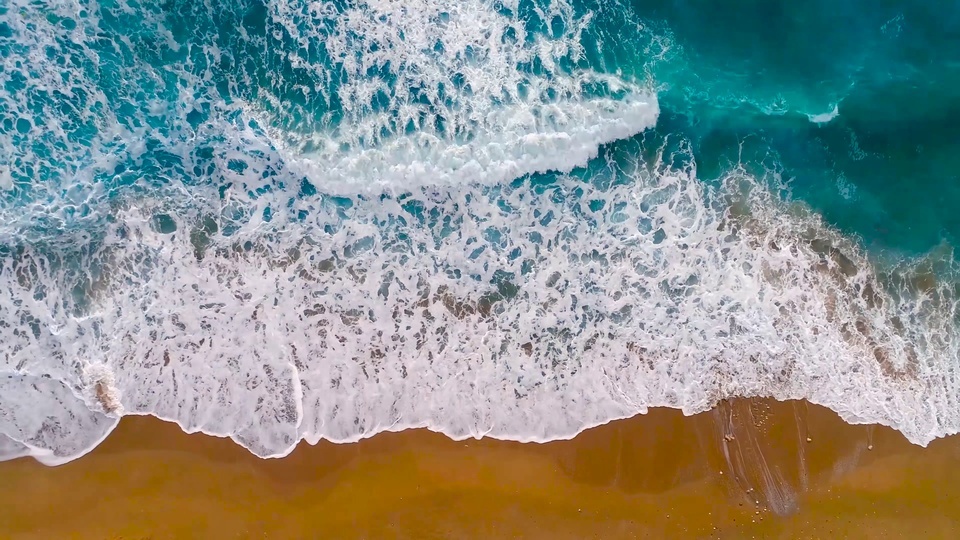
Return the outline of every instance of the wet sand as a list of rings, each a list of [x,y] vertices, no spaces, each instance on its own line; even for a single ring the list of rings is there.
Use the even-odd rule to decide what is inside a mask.
[[[129,417],[91,455],[52,469],[27,458],[0,464],[0,538],[417,538],[960,538],[960,437],[937,440],[926,449],[911,445],[896,432],[883,427],[846,425],[831,411],[802,402],[737,400],[691,418],[673,410],[654,409],[649,414],[595,428],[569,441],[527,444],[488,440],[455,442],[425,430],[382,434],[354,445],[303,444],[284,460],[259,460],[226,439],[182,433],[177,426],[151,418]]]

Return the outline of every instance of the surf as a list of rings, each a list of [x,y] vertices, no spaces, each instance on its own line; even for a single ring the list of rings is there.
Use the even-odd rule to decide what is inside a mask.
[[[0,111],[31,120],[1,132],[0,222],[0,460],[30,455],[49,465],[74,460],[102,442],[123,415],[147,414],[178,423],[186,431],[229,437],[260,457],[283,457],[300,442],[351,442],[386,431],[425,427],[457,439],[485,436],[530,442],[570,438],[590,427],[664,406],[695,414],[735,395],[807,400],[835,409],[847,422],[888,424],[919,445],[957,431],[956,267],[949,241],[922,254],[868,248],[856,230],[829,222],[785,164],[811,155],[804,143],[796,153],[779,136],[801,125],[830,144],[855,141],[865,99],[854,93],[828,115],[750,115],[726,104],[751,102],[716,85],[677,87],[674,69],[699,66],[681,36],[619,4],[602,7],[562,1],[523,2],[378,0],[351,4],[284,2],[105,6],[77,11],[71,3],[21,4],[3,14],[0,42],[19,62],[6,76]],[[631,45],[629,61],[612,52],[614,43]],[[729,132],[760,124],[760,136]],[[805,106],[823,99],[791,93]],[[834,191],[841,184],[831,168],[826,174]]]

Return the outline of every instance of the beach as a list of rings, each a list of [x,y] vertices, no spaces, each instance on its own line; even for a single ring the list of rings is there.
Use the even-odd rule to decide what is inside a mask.
[[[422,429],[380,434],[354,444],[300,444],[291,455],[280,459],[261,460],[228,440],[200,434],[186,435],[175,425],[149,417],[126,417],[101,446],[73,462],[49,468],[27,458],[0,463],[0,538],[616,538],[950,538],[960,534],[960,437],[935,440],[926,448],[912,445],[891,428],[847,425],[831,411],[808,403],[740,399],[721,403],[715,410],[687,417],[677,410],[662,409],[588,430],[571,440],[539,444],[486,439],[458,441]]]
[[[960,538],[960,137],[960,2],[598,0],[144,1],[9,0],[0,11],[0,539],[351,538]]]

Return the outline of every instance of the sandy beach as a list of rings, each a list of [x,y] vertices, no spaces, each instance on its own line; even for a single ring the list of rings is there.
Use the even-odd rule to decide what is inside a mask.
[[[937,440],[926,449],[911,445],[896,432],[883,427],[846,425],[831,411],[802,402],[737,400],[693,417],[663,409],[589,430],[571,440],[539,445],[483,439],[457,442],[425,430],[382,434],[355,444],[300,445],[288,458],[261,461],[227,439],[185,434],[175,425],[145,417],[125,417],[115,432],[91,454],[53,469],[26,458],[0,464],[0,538],[665,538],[956,538],[960,532],[960,437]]]

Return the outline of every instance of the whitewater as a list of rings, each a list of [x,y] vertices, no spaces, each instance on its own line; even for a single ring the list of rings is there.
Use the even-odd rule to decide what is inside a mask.
[[[633,12],[615,2],[605,7],[555,0],[376,0],[344,3],[283,0],[229,4],[13,0],[0,10],[1,94],[0,103],[0,460],[29,455],[50,466],[76,459],[97,446],[125,415],[151,415],[177,423],[186,431],[229,437],[260,457],[283,457],[300,442],[352,442],[384,432],[424,427],[456,439],[483,437],[539,442],[569,438],[590,427],[667,406],[696,414],[734,396],[804,399],[831,408],[848,422],[891,425],[917,445],[960,431],[957,271],[949,244],[921,256],[872,251],[795,197],[779,169],[744,158],[729,162],[716,177],[704,178],[688,136],[663,129],[662,85],[652,68],[673,55],[669,31],[633,22]],[[626,43],[641,61],[629,68],[605,52]],[[844,113],[835,107],[808,122],[834,124]]]

